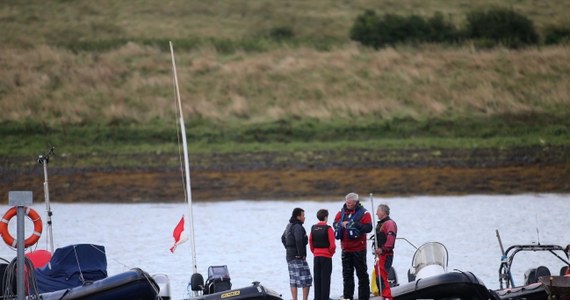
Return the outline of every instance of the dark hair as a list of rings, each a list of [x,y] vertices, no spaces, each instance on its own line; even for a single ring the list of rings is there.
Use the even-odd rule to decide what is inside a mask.
[[[328,218],[329,213],[328,210],[324,209],[320,209],[317,213],[316,215],[318,220],[320,221],[324,221],[327,216]]]
[[[301,215],[304,211],[303,209],[296,207],[298,208],[294,208],[292,212],[292,216],[290,216],[294,219]]]

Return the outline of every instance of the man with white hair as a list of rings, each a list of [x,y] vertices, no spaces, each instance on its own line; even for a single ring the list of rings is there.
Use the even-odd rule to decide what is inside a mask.
[[[341,247],[342,251],[341,255],[343,280],[343,298],[352,300],[354,296],[355,285],[354,280],[354,274],[355,270],[358,278],[358,300],[368,300],[370,297],[370,283],[367,268],[366,251],[367,253],[367,233],[371,232],[373,228],[371,214],[360,204],[358,194],[354,193],[350,193],[345,196],[345,202],[340,211],[336,214],[333,225],[335,229],[335,238],[341,240]]]

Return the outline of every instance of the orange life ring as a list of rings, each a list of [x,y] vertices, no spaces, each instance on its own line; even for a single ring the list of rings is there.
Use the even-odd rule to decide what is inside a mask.
[[[43,228],[43,224],[40,215],[36,211],[29,207],[25,207],[25,213],[28,218],[33,222],[34,226],[34,232],[25,240],[24,245],[26,248],[31,246],[37,243],[41,235]],[[17,247],[17,240],[12,237],[8,230],[8,223],[13,217],[17,215],[17,207],[12,207],[5,213],[0,222],[0,234],[5,243],[9,246],[14,248]]]

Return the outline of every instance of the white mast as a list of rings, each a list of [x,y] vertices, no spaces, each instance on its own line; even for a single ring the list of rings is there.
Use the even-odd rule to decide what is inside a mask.
[[[193,272],[196,273],[197,271],[196,260],[196,256],[194,234],[192,203],[191,186],[190,174],[189,159],[187,141],[185,126],[178,82],[176,66],[175,62],[173,45],[172,41],[169,41],[171,54],[175,88],[176,92],[176,96],[178,105],[178,109],[180,114],[180,124],[182,139],[184,153],[185,173],[185,179],[186,187],[185,192],[189,209],[189,219],[190,239],[192,250],[192,260]]]
[[[49,247],[51,254],[55,253],[54,252],[54,248],[52,226],[52,213],[50,205],[49,190],[48,179],[47,166],[49,162],[49,156],[54,153],[54,147],[50,147],[50,150],[45,154],[39,156],[37,160],[39,164],[43,165],[44,177],[45,181],[44,182],[44,195],[46,207],[47,219],[47,228],[48,226],[47,235],[47,239]],[[49,262],[48,266],[51,270],[51,265]]]

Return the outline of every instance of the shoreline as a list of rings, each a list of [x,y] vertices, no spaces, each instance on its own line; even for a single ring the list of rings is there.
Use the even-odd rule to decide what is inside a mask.
[[[326,200],[339,198],[352,190],[360,194],[373,193],[378,196],[453,195],[480,194],[565,193],[570,193],[570,154],[566,147],[535,148],[520,148],[504,151],[490,149],[468,150],[384,150],[380,151],[362,150],[350,152],[320,152],[284,154],[267,153],[213,154],[191,155],[191,177],[193,201],[237,200]],[[161,166],[171,156],[141,155],[142,161],[153,161],[156,165],[147,165],[143,167],[56,167],[57,160],[66,159],[65,165],[74,165],[70,158],[53,157],[48,169],[48,178],[51,202],[103,202],[112,203],[173,202],[184,201],[182,175],[177,167]],[[43,168],[37,164],[25,163],[6,165],[5,160],[0,181],[0,194],[7,197],[8,191],[31,190],[37,199],[42,198],[44,181]]]

